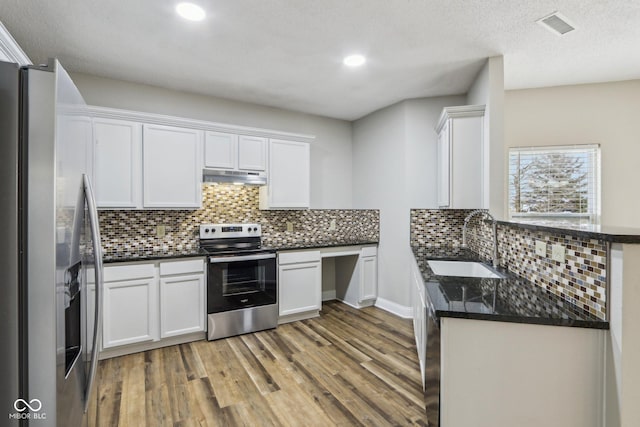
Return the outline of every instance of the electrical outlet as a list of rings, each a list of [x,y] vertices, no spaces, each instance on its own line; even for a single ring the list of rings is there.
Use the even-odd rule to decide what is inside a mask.
[[[556,245],[552,245],[552,259],[559,262],[564,263],[565,259],[565,248],[563,245],[559,244],[554,244]]]
[[[164,225],[157,225],[156,230],[156,234],[158,238],[162,238],[165,236],[166,232],[166,226]]]
[[[536,241],[535,244],[535,251],[536,255],[543,257],[546,257],[546,253],[547,247],[546,243],[542,241]]]
[[[294,230],[294,227],[293,222],[287,221],[286,224],[286,231],[291,232],[295,231]]]
[[[330,220],[329,231],[335,231],[336,229],[336,220],[334,219]]]

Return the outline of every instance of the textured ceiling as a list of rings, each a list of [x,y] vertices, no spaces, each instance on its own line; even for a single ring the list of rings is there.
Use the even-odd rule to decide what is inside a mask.
[[[174,0],[1,0],[0,19],[34,62],[45,62],[47,57],[57,56],[68,70],[206,94],[351,120],[398,101],[409,98],[465,93],[487,56],[504,55],[506,89],[510,89],[640,78],[640,0],[538,0],[531,2],[505,0],[192,0],[208,10],[207,20],[197,23],[183,21],[174,12]],[[557,9],[578,28],[564,37],[558,37],[534,22]],[[344,55],[357,51],[368,56],[367,66],[349,70],[340,63]]]

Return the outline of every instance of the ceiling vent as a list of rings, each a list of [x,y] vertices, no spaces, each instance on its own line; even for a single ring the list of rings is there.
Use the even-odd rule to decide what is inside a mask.
[[[540,19],[536,22],[545,28],[557,35],[561,36],[575,30],[575,27],[571,24],[570,24],[566,18],[557,12],[551,14]]]

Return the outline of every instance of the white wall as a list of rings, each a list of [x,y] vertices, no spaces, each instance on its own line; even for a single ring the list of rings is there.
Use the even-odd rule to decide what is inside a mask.
[[[470,105],[485,105],[484,128],[485,158],[483,163],[489,167],[489,173],[485,175],[486,179],[483,187],[488,190],[485,194],[485,203],[489,208],[490,212],[498,219],[506,218],[507,201],[505,196],[507,187],[505,167],[506,157],[504,150],[504,71],[503,56],[489,58],[477,76],[474,82],[468,91],[466,103]]]
[[[437,138],[434,128],[443,107],[465,104],[465,96],[455,96],[407,100],[375,112],[353,123],[353,208],[371,208],[380,209],[380,239],[378,255],[379,298],[402,307],[410,307],[409,264],[411,254],[409,243],[409,209],[416,207],[436,207],[435,184],[435,149]]]
[[[116,108],[233,124],[315,135],[316,139],[311,144],[311,208],[350,208],[352,203],[352,190],[351,126],[350,122],[219,98],[171,90],[153,86],[133,83],[72,72],[71,76],[88,104]]]
[[[640,227],[640,198],[636,190],[639,180],[640,160],[640,80],[507,91],[505,97],[505,139],[507,147],[582,144],[592,144],[597,143],[601,145],[602,197],[602,225]]]

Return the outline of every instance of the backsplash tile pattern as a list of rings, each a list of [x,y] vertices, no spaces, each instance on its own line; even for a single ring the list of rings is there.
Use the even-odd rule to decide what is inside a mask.
[[[462,229],[465,217],[471,211],[456,209],[412,209],[410,212],[410,222],[411,226],[410,243],[412,247],[419,247],[460,246],[462,242]]]
[[[235,223],[256,222],[262,224],[264,246],[293,245],[299,243],[319,243],[329,241],[336,241],[348,244],[355,241],[379,241],[379,210],[295,210],[261,211],[258,207],[259,190],[257,187],[225,185],[203,184],[203,209],[191,211],[176,210],[104,210],[99,212],[103,248],[105,255],[118,254],[132,254],[151,251],[182,251],[198,248],[199,225],[203,223]],[[157,225],[165,225],[166,235],[160,239],[156,234]],[[329,231],[331,219],[336,221],[336,230]],[[294,232],[287,231],[287,222],[293,222]]]
[[[500,264],[521,277],[525,278],[551,293],[558,295],[578,308],[602,319],[606,319],[606,291],[607,249],[605,243],[597,240],[583,239],[568,235],[527,230],[514,225],[501,225],[497,227]],[[464,218],[471,210],[411,210],[411,244],[415,246],[458,246],[461,242],[461,231]],[[470,249],[477,253],[484,259],[490,259],[492,251],[492,234],[490,222],[475,218],[470,222],[467,238]],[[561,263],[551,259],[551,245],[558,243],[564,245],[566,249],[565,263]],[[446,224],[439,231],[431,231],[426,236],[423,231],[425,224],[440,224],[444,217]],[[545,242],[547,246],[547,255],[542,257],[535,254],[535,244],[536,240]],[[446,236],[451,236],[447,243]]]

